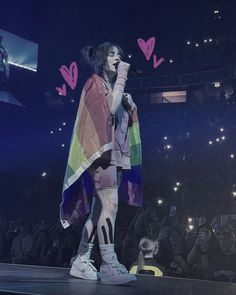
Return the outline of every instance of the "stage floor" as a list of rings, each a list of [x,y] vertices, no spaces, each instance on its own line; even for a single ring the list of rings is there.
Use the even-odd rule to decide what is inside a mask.
[[[104,285],[98,282],[84,280],[71,277],[68,273],[69,269],[65,268],[60,268],[33,266],[6,264],[0,264],[0,294],[14,294],[71,295],[98,295],[102,294],[106,295],[150,295],[154,294],[167,295],[236,295],[236,284],[216,282],[174,278],[168,277],[160,278],[156,278],[152,276],[142,275],[137,276],[138,280],[130,285],[115,286],[109,285]]]

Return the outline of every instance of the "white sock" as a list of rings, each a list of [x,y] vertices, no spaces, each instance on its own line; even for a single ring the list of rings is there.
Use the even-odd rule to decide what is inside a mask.
[[[85,242],[81,242],[79,246],[78,253],[78,254],[82,259],[84,258],[86,259],[90,259],[91,254],[94,244],[89,243]]]
[[[110,261],[114,256],[117,257],[115,252],[114,249],[114,244],[101,244],[103,245],[99,245],[101,256],[103,261],[107,262],[111,262]]]

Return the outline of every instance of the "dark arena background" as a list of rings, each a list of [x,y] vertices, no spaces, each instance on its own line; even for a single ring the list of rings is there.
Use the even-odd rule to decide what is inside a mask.
[[[216,294],[236,294],[236,289],[236,20],[236,0],[181,0],[109,1],[61,0],[43,1],[9,0],[0,2],[0,227],[0,294],[140,294]],[[129,270],[138,258],[140,238],[147,237],[158,241],[159,251],[152,259],[166,271],[162,277],[147,271],[137,274],[137,281],[127,286],[109,286],[72,277],[68,274],[72,258],[76,255],[85,218],[64,230],[60,224],[59,214],[63,181],[72,132],[83,85],[91,73],[82,60],[80,53],[82,48],[87,45],[96,46],[106,41],[118,43],[125,51],[125,59],[135,70],[129,72],[126,91],[130,93],[138,108],[142,145],[142,177],[144,201],[142,209],[120,202],[116,224],[115,247],[119,259]],[[97,245],[93,251],[92,258],[98,268],[102,262]]]

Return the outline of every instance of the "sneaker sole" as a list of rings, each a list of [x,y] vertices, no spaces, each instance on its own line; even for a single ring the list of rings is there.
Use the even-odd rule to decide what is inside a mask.
[[[121,285],[137,281],[137,278],[135,277],[132,279],[123,278],[122,280],[116,281],[112,281],[108,279],[103,279],[101,276],[101,282],[102,284],[117,285]]]
[[[90,275],[90,277],[85,275],[85,273],[80,273],[76,270],[72,268],[71,269],[69,273],[70,275],[78,278],[89,280],[94,280],[94,281],[98,280],[98,275],[95,277],[91,277]]]

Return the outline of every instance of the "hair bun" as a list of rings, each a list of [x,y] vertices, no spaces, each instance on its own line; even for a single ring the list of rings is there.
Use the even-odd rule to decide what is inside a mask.
[[[90,46],[88,50],[89,50],[88,54],[90,59],[93,59],[95,56],[96,52],[96,48],[91,46]]]
[[[91,65],[96,53],[96,49],[92,46],[84,46],[86,47],[82,48],[81,53],[83,57],[87,64]]]

